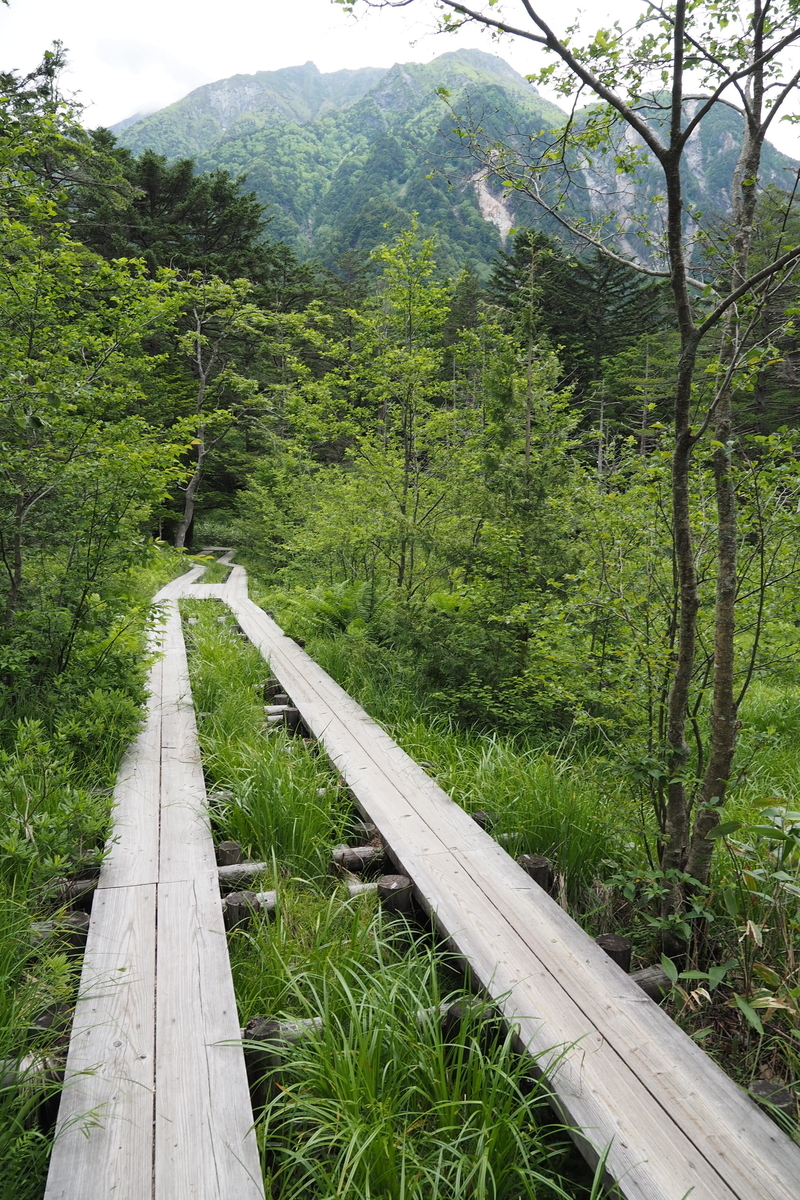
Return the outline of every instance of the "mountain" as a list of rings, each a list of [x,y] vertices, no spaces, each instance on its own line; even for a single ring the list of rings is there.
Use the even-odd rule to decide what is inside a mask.
[[[326,263],[349,255],[364,256],[418,213],[423,232],[437,234],[437,259],[443,272],[454,274],[469,258],[483,275],[514,227],[548,227],[549,218],[518,193],[505,189],[474,161],[454,125],[480,126],[487,137],[523,148],[545,131],[562,126],[566,116],[502,59],[475,49],[445,53],[430,63],[321,73],[313,63],[271,72],[235,76],[199,88],[166,109],[114,126],[121,143],[137,153],[149,148],[170,158],[191,157],[204,169],[222,168],[245,178],[260,200],[269,206],[271,235],[292,245],[302,259],[312,255]],[[646,237],[637,236],[632,213],[647,210],[650,234],[658,229],[659,172],[651,164],[621,183],[609,154],[581,172],[574,207],[579,216],[596,219],[614,213],[627,251],[645,258],[652,255]],[[740,118],[731,108],[716,106],[692,138],[687,157],[687,200],[707,213],[724,214],[731,204],[728,189],[739,140]],[[761,178],[783,186],[790,161],[767,145]]]
[[[425,231],[436,229],[441,269],[454,272],[470,257],[479,267],[491,261],[515,220],[512,211],[491,190],[453,131],[454,119],[440,88],[450,91],[449,104],[504,112],[502,122],[539,130],[562,124],[564,114],[503,60],[478,50],[447,53],[428,64],[398,64],[389,69],[372,68],[321,74],[313,64],[232,78],[198,88],[179,102],[117,130],[120,142],[138,154],[147,147],[172,158],[189,156],[205,169],[221,167],[245,176],[260,200],[270,206],[272,236],[290,242],[303,258],[311,254],[329,260],[352,251],[365,253],[387,238],[386,226],[400,228],[415,210]]]

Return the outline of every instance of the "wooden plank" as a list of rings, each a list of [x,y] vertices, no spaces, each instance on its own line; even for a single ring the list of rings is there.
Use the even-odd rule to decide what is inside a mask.
[[[148,682],[149,699],[143,729],[123,758],[114,791],[113,823],[99,882],[100,887],[117,887],[156,882],[158,875],[159,837],[159,804],[161,760],[161,688],[163,664],[160,658],[151,669]]]
[[[496,1001],[519,1032],[520,1040],[538,1059],[568,1121],[581,1130],[582,1141],[594,1150],[594,1162],[605,1146],[611,1145],[607,1167],[626,1195],[663,1199],[687,1195],[705,1200],[731,1200],[738,1195],[698,1151],[693,1142],[635,1076],[624,1057],[620,1056],[536,956],[510,934],[504,918],[449,855],[420,857],[404,865],[419,889],[434,900],[430,908],[455,949],[468,961],[476,979]]]
[[[231,977],[216,872],[191,880],[159,885],[158,994],[156,1039],[155,1200],[190,1200],[263,1200],[264,1194]]]
[[[161,822],[159,877],[161,881],[188,879],[215,869],[215,855],[210,830],[205,787],[189,680],[188,665],[177,605],[171,600],[167,607],[166,645],[164,663],[161,750]]]
[[[200,582],[191,585],[187,585],[181,594],[181,598],[202,599],[223,599],[225,584],[221,583],[204,583]]]
[[[95,898],[56,1137],[45,1200],[171,1200],[195,1197],[210,1200],[263,1200],[264,1193],[232,983],[184,643],[176,601],[204,571],[199,566],[161,590],[162,619],[152,639],[162,653],[150,672],[150,697],[144,729],[124,761],[116,791],[114,841]]]
[[[230,574],[224,585],[223,599],[228,600],[247,600],[248,596],[248,590],[247,575],[245,570],[241,565],[233,566]]]
[[[609,1167],[626,1197],[669,1200],[689,1194],[695,1200],[795,1200],[800,1172],[800,1151],[717,1066],[626,978],[588,937],[325,673],[252,602],[226,596],[243,630],[257,646],[348,783],[364,811],[375,821],[404,872],[411,875],[424,901],[485,988],[501,1002],[526,1043],[547,1058],[563,1109],[598,1149],[610,1143]]]
[[[454,845],[467,849],[496,844],[355,702],[313,663],[314,670],[305,670],[312,661],[295,643],[281,635],[280,640],[252,616],[251,602],[230,605],[244,631],[264,655],[302,713],[304,721],[322,744],[364,808],[361,795],[368,798],[369,814],[397,854],[418,852],[424,844],[428,852],[437,853]],[[403,840],[406,823],[413,832],[412,840]]]
[[[66,1074],[44,1200],[151,1200],[153,1141],[155,946],[155,884],[97,890],[67,1061]]]
[[[510,942],[515,955],[522,940],[544,969],[548,971],[583,1013],[585,1019],[644,1082],[670,1118],[692,1133],[694,1141],[711,1160],[721,1154],[741,1193],[758,1200],[773,1200],[781,1195],[781,1179],[800,1178],[800,1155],[797,1148],[708,1055],[629,979],[575,923],[497,844],[488,855],[454,854],[455,861],[464,867],[506,926],[500,942]],[[714,1147],[714,1130],[724,1129],[728,1144]],[[764,1159],[757,1181],[752,1179],[752,1164]],[[560,948],[557,957],[547,951],[553,944]]]

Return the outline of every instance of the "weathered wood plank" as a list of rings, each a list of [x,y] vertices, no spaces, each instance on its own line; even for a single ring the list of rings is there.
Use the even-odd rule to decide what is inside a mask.
[[[205,1200],[262,1200],[264,1195],[230,970],[216,871],[190,880],[159,885],[158,996],[156,1041],[155,1200],[201,1198]],[[161,987],[162,978],[168,979],[168,986]]]
[[[161,747],[161,812],[159,877],[161,882],[188,879],[215,869],[215,855],[210,831],[205,787],[189,680],[188,665],[177,605],[169,602],[164,663]]]
[[[664,1110],[685,1128],[693,1130],[698,1147],[703,1148],[716,1126],[725,1129],[729,1142],[724,1156],[743,1181],[749,1180],[754,1160],[766,1158],[758,1180],[747,1183],[753,1200],[770,1200],[780,1194],[780,1180],[800,1168],[799,1151],[772,1121],[764,1120],[746,1093],[734,1085],[724,1071],[621,971],[545,892],[535,886],[525,889],[525,872],[497,845],[487,854],[455,854],[456,861],[465,867],[511,932],[515,952],[521,939],[575,1002],[583,1014],[642,1080],[652,1079],[650,1087]],[[559,953],[555,957],[546,953],[548,945],[558,945]]]
[[[155,946],[156,886],[151,884],[98,890],[95,899],[68,1057],[66,1075],[44,1200],[151,1200],[153,1141]]]
[[[225,584],[221,583],[204,583],[200,582],[191,585],[187,585],[185,589],[181,594],[182,598],[199,599],[224,599],[224,594]]]
[[[247,575],[245,569],[241,566],[233,566],[230,574],[224,585],[223,599],[242,600],[247,600],[248,596],[248,590]]]
[[[117,887],[157,882],[158,874],[159,838],[159,803],[161,760],[161,707],[160,696],[164,662],[159,658],[150,670],[148,682],[149,699],[144,726],[140,734],[124,756],[114,789],[113,826],[101,872],[100,887]]]

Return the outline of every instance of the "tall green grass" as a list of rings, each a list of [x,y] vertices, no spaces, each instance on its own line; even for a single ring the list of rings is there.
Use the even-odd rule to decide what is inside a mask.
[[[278,732],[265,733],[259,684],[268,672],[258,653],[242,642],[218,605],[187,602],[182,609],[198,621],[189,627],[190,669],[208,785],[231,793],[213,809],[217,836],[240,840],[250,854],[274,862],[279,901],[274,920],[262,915],[230,936],[231,960],[241,1023],[257,1015],[288,1021],[322,1016],[322,1032],[297,1042],[267,1080],[267,1102],[256,1120],[268,1192],[275,1200],[312,1196],[317,1200],[430,1200],[585,1197],[592,1193],[593,1181],[577,1162],[563,1128],[552,1122],[545,1087],[532,1081],[530,1060],[514,1055],[509,1037],[482,1038],[479,1021],[466,1020],[449,1032],[440,1019],[441,1004],[467,996],[454,964],[418,930],[381,914],[372,895],[353,897],[327,871],[333,844],[343,837],[352,814],[328,764],[301,740]]]
[[[233,620],[221,604],[185,601],[183,610],[197,619],[198,625],[185,627],[190,647],[190,673],[195,706],[199,716],[199,734],[214,825],[220,837],[237,840],[253,860],[277,862],[285,870],[299,869],[318,875],[326,873],[331,845],[342,839],[349,810],[341,798],[336,776],[325,759],[309,753],[301,740],[281,730],[265,731],[264,702],[261,685],[270,672],[258,652],[237,635]]]
[[[531,1082],[530,1064],[514,1053],[509,1035],[485,1036],[477,1016],[465,1017],[449,1030],[440,1017],[442,1002],[463,998],[460,991],[445,997],[441,987],[439,955],[423,946],[392,957],[389,931],[375,919],[376,962],[352,961],[344,954],[318,982],[304,976],[295,1002],[323,1016],[321,1031],[299,1041],[278,1072],[258,1127],[270,1195],[286,1200],[307,1196],[353,1200],[439,1200],[572,1197],[587,1192],[562,1174],[570,1158],[563,1130],[552,1125],[544,1088]]]

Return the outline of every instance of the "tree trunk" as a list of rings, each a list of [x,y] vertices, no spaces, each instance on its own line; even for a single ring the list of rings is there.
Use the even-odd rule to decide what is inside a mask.
[[[202,477],[205,454],[205,446],[202,429],[198,433],[197,461],[195,469],[187,486],[185,494],[184,513],[176,532],[174,544],[176,548],[184,548],[187,534],[193,520],[197,494]]]
[[[733,308],[726,320],[719,360],[722,381],[715,415],[715,448],[713,458],[717,515],[717,571],[714,634],[714,676],[709,759],[702,784],[686,872],[703,885],[709,880],[714,844],[709,835],[719,821],[731,775],[739,725],[737,699],[735,695],[735,623],[738,537],[736,497],[732,469],[733,437],[733,389],[731,375],[737,357],[737,316]],[[733,181],[734,262],[730,290],[738,288],[746,279],[752,243],[756,203],[756,180],[761,154],[760,110],[763,91],[757,75],[753,101],[756,110],[753,119],[745,121],[745,133]]]

